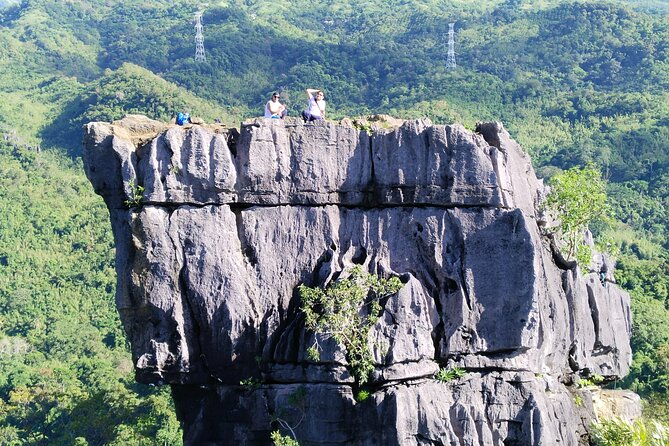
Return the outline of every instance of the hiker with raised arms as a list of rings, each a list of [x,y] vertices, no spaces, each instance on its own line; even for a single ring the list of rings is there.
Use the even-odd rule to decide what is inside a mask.
[[[309,99],[307,109],[301,113],[305,123],[317,120],[325,120],[325,112],[326,102],[324,98],[324,94],[322,90],[307,88],[306,92]]]

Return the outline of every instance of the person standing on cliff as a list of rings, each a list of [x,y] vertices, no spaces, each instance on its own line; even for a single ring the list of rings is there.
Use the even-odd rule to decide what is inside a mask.
[[[325,111],[326,103],[323,91],[315,89],[306,89],[306,92],[309,99],[307,109],[301,113],[305,123],[317,120],[325,120]]]
[[[264,118],[283,119],[287,113],[287,109],[285,105],[279,102],[280,96],[279,92],[274,92],[270,100],[266,104],[264,114]]]

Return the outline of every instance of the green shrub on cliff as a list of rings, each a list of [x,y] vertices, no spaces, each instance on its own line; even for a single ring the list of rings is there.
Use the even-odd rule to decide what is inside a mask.
[[[273,431],[271,434],[271,438],[274,446],[300,446],[298,442],[294,439],[288,436],[285,436],[280,433],[280,431]]]
[[[582,168],[573,168],[552,177],[550,182],[551,190],[543,204],[544,208],[558,221],[558,225],[547,229],[551,231],[555,231],[565,245],[566,255],[567,260],[576,259],[582,268],[586,269],[590,265],[592,253],[590,248],[584,243],[584,233],[592,222],[606,218],[608,212],[607,199],[605,185],[598,170],[593,165]]]
[[[457,367],[452,367],[448,368],[440,368],[438,372],[435,375],[435,379],[439,381],[444,383],[452,381],[452,380],[460,378],[464,376],[466,372],[464,369]]]
[[[350,270],[350,276],[334,281],[325,290],[300,285],[299,291],[302,302],[301,308],[305,316],[305,327],[316,334],[313,346],[307,351],[311,360],[318,360],[320,355],[319,339],[334,339],[340,347],[344,349],[349,368],[358,385],[364,385],[374,367],[372,355],[368,342],[368,334],[381,315],[381,299],[397,292],[403,285],[397,276],[385,279],[363,272],[359,265]]]

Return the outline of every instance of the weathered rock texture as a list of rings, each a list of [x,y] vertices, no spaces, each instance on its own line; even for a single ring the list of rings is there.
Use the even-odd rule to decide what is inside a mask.
[[[610,378],[626,375],[631,356],[629,298],[613,284],[610,265],[601,264],[608,280],[600,280],[600,273],[560,269],[539,229],[537,206],[543,190],[526,156],[499,123],[481,124],[475,134],[458,125],[433,125],[427,120],[406,121],[401,127],[371,133],[329,123],[302,125],[270,119],[243,126],[233,148],[226,133],[200,127],[168,126],[135,116],[113,124],[92,123],[85,126],[84,159],[87,176],[109,207],[116,243],[117,305],[130,340],[139,382],[171,384],[179,416],[184,423],[186,445],[269,444],[269,432],[289,424],[302,444],[341,445],[575,445],[583,442],[594,413],[589,393],[575,390],[573,377],[597,374]],[[369,336],[376,364],[371,380],[370,398],[358,403],[343,352],[331,342],[318,362],[310,361],[305,354],[314,334],[305,331],[299,308],[298,284],[324,285],[356,263],[375,274],[400,276],[405,286],[384,303],[383,314]],[[444,384],[432,378],[440,366],[465,368],[464,377]],[[138,191],[135,186],[143,186],[141,204],[129,210],[125,203]],[[148,129],[157,134],[147,142],[134,134]],[[259,386],[239,386],[239,382],[253,378]]]

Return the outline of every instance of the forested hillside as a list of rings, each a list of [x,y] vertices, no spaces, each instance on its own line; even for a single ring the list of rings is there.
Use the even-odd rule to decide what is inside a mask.
[[[472,129],[477,121],[500,120],[531,155],[539,174],[548,177],[568,168],[593,163],[607,180],[614,220],[593,228],[599,243],[618,259],[617,281],[633,295],[635,359],[630,377],[613,385],[633,388],[653,404],[652,415],[669,423],[669,154],[669,0],[643,0],[612,3],[514,0],[449,1],[389,0],[308,2],[239,0],[180,3],[164,0],[122,2],[115,0],[0,0],[0,213],[0,445],[179,444],[179,431],[166,390],[134,385],[131,360],[114,306],[113,245],[103,201],[94,195],[82,172],[80,157],[81,124],[93,120],[112,120],[133,112],[164,120],[183,109],[210,122],[217,118],[231,126],[260,113],[271,92],[279,89],[294,117],[305,106],[305,87],[325,89],[330,119],[383,112],[399,117],[428,117],[437,123],[461,122]],[[207,62],[195,62],[193,18],[199,7],[202,12]],[[448,22],[455,22],[457,69],[446,70]]]

